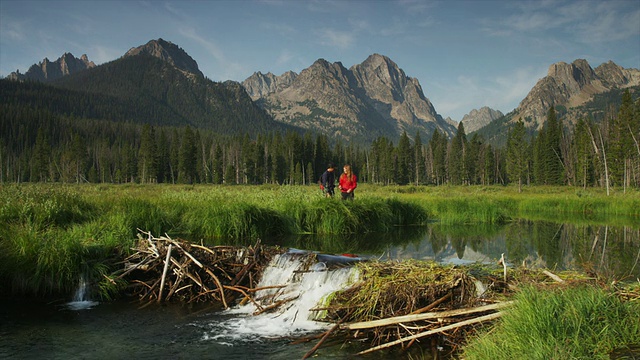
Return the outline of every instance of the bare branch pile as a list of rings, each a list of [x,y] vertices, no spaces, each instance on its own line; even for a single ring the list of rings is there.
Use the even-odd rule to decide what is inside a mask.
[[[136,251],[124,261],[125,266],[118,278],[128,277],[130,284],[130,292],[144,302],[158,302],[176,300],[187,302],[206,302],[221,305],[227,309],[238,297],[249,298],[249,292],[253,291],[263,267],[269,262],[274,249],[265,250],[259,242],[254,246],[245,247],[225,246],[208,247],[184,241],[174,240],[167,236],[158,238],[141,231],[136,246],[132,249]]]

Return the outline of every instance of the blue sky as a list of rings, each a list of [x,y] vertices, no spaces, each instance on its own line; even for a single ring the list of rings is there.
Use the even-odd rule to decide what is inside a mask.
[[[488,106],[506,113],[514,109],[553,63],[586,59],[593,68],[610,60],[626,68],[640,68],[640,0],[513,1],[428,1],[406,0],[392,1],[372,0],[296,1],[292,0],[182,1],[114,1],[0,0],[0,78],[18,69],[23,73],[46,57],[54,61],[67,51],[78,57],[85,54],[98,65],[116,59],[130,49],[154,39],[163,38],[179,46],[195,59],[204,75],[215,81],[233,80],[242,81],[257,71],[279,75],[291,69],[298,73],[321,58],[331,62],[340,62],[347,68],[364,61],[370,54],[377,53],[389,57],[409,76],[417,79],[438,113],[458,121],[473,109]]]

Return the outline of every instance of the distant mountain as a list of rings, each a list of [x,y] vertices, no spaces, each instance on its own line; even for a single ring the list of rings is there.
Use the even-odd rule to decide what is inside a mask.
[[[468,134],[475,131],[504,116],[504,114],[498,110],[495,110],[488,107],[483,107],[480,109],[475,109],[465,115],[461,121],[463,124],[466,133]]]
[[[489,143],[495,146],[502,146],[506,143],[507,129],[520,119],[524,122],[529,134],[533,135],[540,130],[546,121],[549,109],[553,106],[559,119],[568,127],[572,127],[579,118],[590,118],[596,121],[601,121],[607,112],[615,111],[619,108],[622,92],[628,89],[634,99],[640,97],[640,70],[632,68],[626,69],[621,67],[610,61],[592,69],[586,60],[579,59],[570,64],[562,62],[552,64],[549,68],[547,76],[541,79],[537,83],[520,103],[518,107],[503,117],[495,120],[476,130]]]
[[[412,137],[419,131],[428,139],[436,128],[448,136],[455,134],[455,127],[436,112],[430,101],[425,97],[418,81],[409,77],[392,61],[388,57],[373,53],[362,63],[347,69],[339,62],[333,63],[320,59],[299,74],[288,72],[280,76],[269,74],[254,73],[242,83],[250,96],[278,121],[347,140],[370,141],[381,135],[397,140],[404,130]]]
[[[57,114],[144,124],[175,126],[189,126],[216,131],[221,134],[265,133],[276,130],[295,129],[275,121],[253,102],[239,82],[228,81],[223,83],[214,82],[205,78],[200,71],[196,62],[184,51],[170,42],[160,39],[130,50],[119,59],[82,71],[78,71],[46,82],[65,93],[58,94],[48,89],[39,89],[35,92],[23,92],[20,98],[28,106],[45,108]]]
[[[536,84],[515,110],[513,120],[517,121],[521,117],[529,127],[533,127],[539,130],[545,122],[550,106],[562,107],[568,111],[564,119],[570,123],[574,123],[581,114],[570,111],[584,104],[593,99],[595,95],[604,93],[614,90],[640,86],[640,70],[631,68],[625,69],[610,61],[601,65],[594,70],[585,59],[579,59],[570,64],[562,62],[552,64],[549,68],[547,76],[539,80]]]
[[[96,66],[92,61],[89,61],[86,54],[82,55],[80,59],[76,58],[70,53],[65,53],[60,58],[53,62],[46,58],[38,64],[32,65],[25,74],[22,74],[18,71],[12,73],[6,78],[12,80],[32,80],[44,82],[52,81],[68,75],[74,74],[78,72],[92,68]]]

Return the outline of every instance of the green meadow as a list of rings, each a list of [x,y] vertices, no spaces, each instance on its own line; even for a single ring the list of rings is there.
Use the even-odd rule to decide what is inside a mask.
[[[513,187],[432,187],[359,185],[354,202],[324,198],[316,186],[306,186],[108,185],[12,184],[0,186],[0,289],[6,294],[25,294],[51,296],[72,293],[83,273],[99,285],[99,296],[106,299],[117,296],[120,284],[114,283],[107,278],[116,263],[126,257],[141,231],[212,244],[249,245],[264,237],[274,238],[295,234],[331,235],[331,241],[339,241],[339,235],[386,232],[436,221],[446,225],[503,223],[517,219],[547,219],[566,222],[588,222],[637,226],[640,221],[640,192],[614,193],[608,197],[601,189],[579,189],[568,187],[531,187],[520,193]]]

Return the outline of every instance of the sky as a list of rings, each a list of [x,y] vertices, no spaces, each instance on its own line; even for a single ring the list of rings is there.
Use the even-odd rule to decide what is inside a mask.
[[[0,0],[0,78],[18,70],[22,73],[45,58],[54,61],[68,52],[79,58],[83,54],[98,65],[117,59],[130,49],[160,38],[172,42],[187,52],[198,64],[205,76],[214,81],[243,81],[255,72],[281,74],[291,70],[298,74],[319,59],[340,63],[347,68],[361,63],[374,53],[388,56],[408,76],[418,80],[426,96],[442,116],[458,121],[472,110],[486,106],[507,113],[513,110],[554,63],[586,59],[593,68],[611,60],[624,68],[640,68],[640,0],[481,0],[471,1],[399,0],[395,1],[371,0],[253,0],[145,1],[88,0],[62,1]]]

